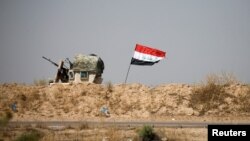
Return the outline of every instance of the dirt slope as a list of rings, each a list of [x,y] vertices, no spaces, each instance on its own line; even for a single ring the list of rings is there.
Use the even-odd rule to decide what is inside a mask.
[[[119,120],[130,119],[140,119],[151,120],[160,119],[165,120],[178,119],[178,117],[186,117],[183,119],[206,119],[206,117],[230,117],[243,118],[249,121],[250,117],[250,101],[248,100],[250,93],[250,89],[248,85],[236,84],[223,86],[219,91],[223,91],[226,95],[218,97],[220,101],[215,101],[213,96],[208,102],[209,103],[203,106],[204,101],[199,101],[196,96],[192,96],[197,88],[202,86],[198,86],[183,84],[165,84],[154,87],[150,87],[140,84],[114,85],[110,84],[102,85],[93,84],[85,83],[87,84],[65,85],[39,86],[32,86],[17,84],[0,84],[0,111],[11,110],[10,105],[15,102],[17,102],[17,112],[13,112],[14,116],[13,120],[74,120],[113,119]],[[103,106],[107,106],[110,112],[110,117],[105,117],[101,114],[100,109]],[[214,101],[218,103],[210,104]],[[207,106],[210,106],[208,110]],[[203,109],[207,108],[206,111]]]

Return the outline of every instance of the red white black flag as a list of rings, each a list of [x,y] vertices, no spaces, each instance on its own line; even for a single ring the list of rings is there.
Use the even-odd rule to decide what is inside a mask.
[[[165,58],[165,56],[166,52],[156,49],[152,48],[142,45],[136,44],[134,55],[132,58],[131,63],[131,64],[136,65],[150,65],[150,66],[154,64],[159,62],[161,60]]]

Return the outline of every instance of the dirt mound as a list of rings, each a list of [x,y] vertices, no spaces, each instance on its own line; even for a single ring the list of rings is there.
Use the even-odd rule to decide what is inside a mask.
[[[160,118],[164,119],[171,118],[175,116],[199,116],[203,115],[210,116],[245,116],[249,117],[250,106],[250,89],[248,85],[237,84],[221,86],[218,91],[213,90],[209,91],[203,91],[203,87],[199,86],[183,84],[168,84],[151,87],[140,84],[126,84],[114,85],[110,83],[105,85],[92,84],[86,83],[87,84],[65,85],[60,84],[49,86],[34,86],[15,84],[4,84],[0,85],[0,111],[13,110],[13,104],[16,104],[17,111],[13,112],[14,116],[13,120],[75,120],[98,119],[104,116],[100,111],[100,108],[104,106],[108,108],[110,115],[109,119],[151,119]],[[200,100],[205,96],[204,92],[209,93],[209,92],[219,96],[208,97],[205,101]],[[226,95],[220,95],[223,91]]]

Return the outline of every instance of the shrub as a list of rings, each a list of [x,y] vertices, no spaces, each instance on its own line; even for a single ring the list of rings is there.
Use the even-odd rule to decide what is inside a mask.
[[[139,137],[144,141],[149,141],[154,139],[155,133],[154,135],[153,128],[150,126],[146,125],[145,124],[141,130],[139,130]]]
[[[7,125],[10,119],[11,120],[13,116],[13,114],[9,111],[5,111],[5,115],[1,116],[0,119],[0,127],[3,127]]]
[[[38,141],[42,138],[42,134],[39,132],[35,130],[31,130],[33,131],[26,132],[22,134],[18,137],[14,140],[16,141]]]
[[[207,75],[205,79],[205,83],[203,84],[209,84],[224,85],[229,85],[237,83],[239,83],[239,82],[236,77],[235,77],[233,73],[221,72],[223,73],[217,74],[212,73]]]
[[[230,96],[230,95],[226,93],[223,87],[226,83],[222,82],[217,75],[209,75],[206,80],[206,83],[201,84],[201,86],[194,88],[191,95],[190,102],[189,106],[200,111],[200,115],[204,115],[207,111],[217,108],[220,104],[224,104],[225,102],[224,100],[225,98]]]

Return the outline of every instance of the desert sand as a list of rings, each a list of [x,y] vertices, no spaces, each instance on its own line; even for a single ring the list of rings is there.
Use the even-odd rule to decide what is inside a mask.
[[[12,110],[10,105],[16,102],[17,111],[13,113],[13,121],[48,121],[61,120],[101,120],[156,120],[167,121],[171,120],[210,121],[250,121],[250,101],[248,100],[250,93],[250,89],[249,85],[239,84],[233,84],[222,86],[222,90],[226,93],[214,106],[204,111],[204,104],[193,98],[192,96],[196,88],[200,87],[199,85],[177,84],[164,84],[153,87],[135,83],[136,84],[113,84],[109,83],[100,85],[98,84],[85,83],[81,84],[59,84],[48,86],[37,86],[18,84],[0,84],[0,111]],[[100,107],[107,107],[111,115],[107,117],[100,112]],[[196,103],[201,103],[200,105]]]

